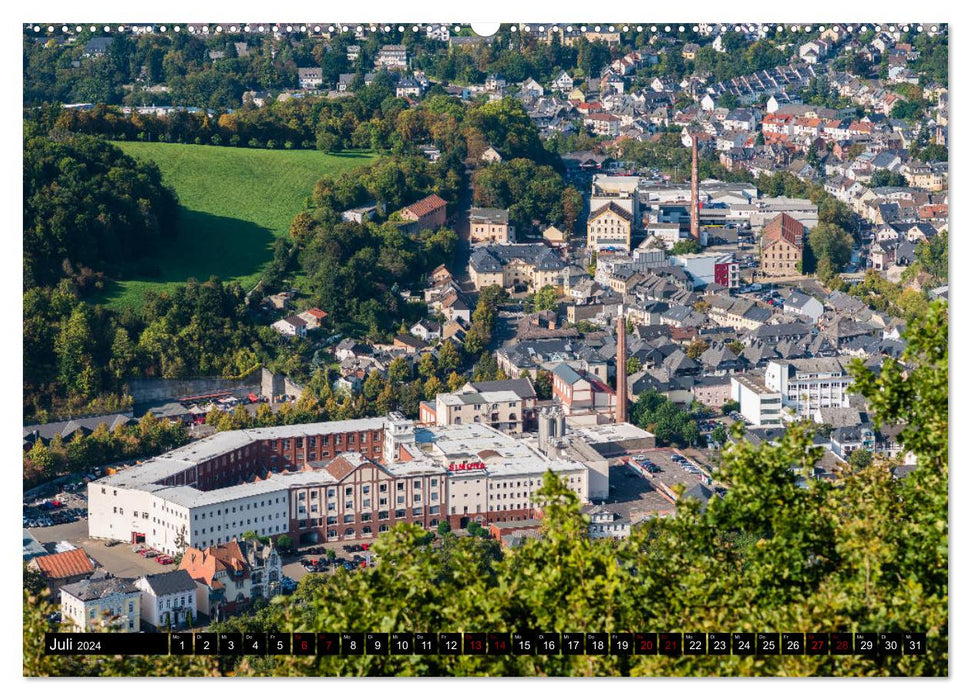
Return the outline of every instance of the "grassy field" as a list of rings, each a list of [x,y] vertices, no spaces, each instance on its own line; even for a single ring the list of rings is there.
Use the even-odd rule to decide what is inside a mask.
[[[121,149],[135,158],[153,161],[160,167],[164,182],[175,189],[180,201],[180,218],[177,238],[163,247],[142,274],[133,273],[127,278],[112,281],[97,301],[115,309],[141,305],[146,291],[172,287],[194,277],[203,281],[215,274],[225,281],[236,280],[248,289],[257,283],[262,266],[271,259],[274,238],[287,234],[291,220],[302,208],[316,181],[323,175],[342,173],[368,163],[374,156],[369,153],[351,153],[332,155],[316,151],[287,151],[156,143],[116,142]]]

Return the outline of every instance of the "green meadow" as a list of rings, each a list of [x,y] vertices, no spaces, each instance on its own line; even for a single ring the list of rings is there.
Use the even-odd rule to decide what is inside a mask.
[[[115,142],[124,152],[136,158],[156,162],[161,170],[164,182],[176,191],[181,205],[177,236],[165,244],[155,257],[121,279],[112,280],[97,301],[116,309],[141,305],[147,291],[171,288],[193,277],[202,282],[215,275],[225,281],[236,280],[247,290],[258,282],[261,268],[272,258],[272,246],[276,238],[287,235],[292,218],[303,208],[315,182],[325,175],[338,175],[369,163],[375,157],[371,153],[354,152],[334,154],[305,150],[286,151],[162,143]]]

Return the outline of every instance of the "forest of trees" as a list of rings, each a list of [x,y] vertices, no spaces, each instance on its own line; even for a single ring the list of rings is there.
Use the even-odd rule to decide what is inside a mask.
[[[24,675],[234,675],[239,676],[540,675],[944,676],[948,675],[948,316],[946,306],[936,302],[907,332],[906,371],[888,358],[878,376],[858,365],[853,371],[857,389],[867,398],[876,421],[907,424],[901,439],[918,460],[912,473],[898,478],[883,459],[841,469],[833,481],[808,478],[821,455],[804,426],[793,425],[776,444],[739,442],[724,449],[716,477],[730,488],[704,507],[683,500],[675,517],[649,520],[624,541],[589,540],[577,497],[550,473],[536,496],[544,514],[544,537],[504,552],[482,538],[427,533],[415,526],[398,526],[371,546],[379,565],[365,570],[304,578],[294,596],[275,599],[256,613],[220,624],[225,630],[371,632],[414,631],[745,631],[780,630],[927,632],[926,655],[873,656],[807,655],[793,656],[375,656],[118,657],[48,656],[41,651],[49,606],[33,590],[24,590]]]
[[[571,232],[575,230],[576,223],[583,210],[583,197],[577,189],[571,186],[566,186],[561,175],[548,165],[538,165],[529,159],[519,158],[492,164],[478,169],[475,176],[474,202],[478,206],[508,209],[510,222],[520,234],[527,234],[535,228],[534,221],[544,225],[555,225],[564,231]]]
[[[24,177],[24,217],[23,222],[24,288],[54,283],[63,276],[106,271],[130,266],[155,251],[163,240],[174,236],[178,202],[173,191],[163,184],[158,168],[152,164],[138,163],[113,145],[92,137],[54,132],[50,135],[41,132],[36,123],[28,121],[25,125],[23,169]]]

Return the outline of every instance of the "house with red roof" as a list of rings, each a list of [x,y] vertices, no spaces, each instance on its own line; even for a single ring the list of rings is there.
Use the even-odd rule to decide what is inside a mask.
[[[272,542],[264,544],[255,539],[241,541],[234,539],[227,543],[202,549],[187,547],[178,568],[186,570],[197,585],[197,610],[215,620],[235,612],[256,598],[263,597],[269,598],[278,589],[281,578],[281,559]]]
[[[437,194],[432,194],[400,210],[400,215],[407,221],[416,222],[416,229],[434,229],[445,225],[446,219],[446,201]]]
[[[306,328],[309,330],[313,330],[320,327],[321,322],[329,315],[325,312],[318,308],[313,307],[297,315],[306,322]]]
[[[68,551],[32,558],[28,564],[28,568],[41,573],[48,583],[53,598],[58,597],[58,591],[62,586],[89,578],[94,572],[95,568],[93,563],[83,548],[77,548]]]

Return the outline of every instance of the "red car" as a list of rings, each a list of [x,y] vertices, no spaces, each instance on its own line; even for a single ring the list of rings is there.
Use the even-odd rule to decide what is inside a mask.
[[[156,561],[160,564],[165,565],[169,565],[174,563],[174,559],[170,556],[165,554],[156,557]]]

